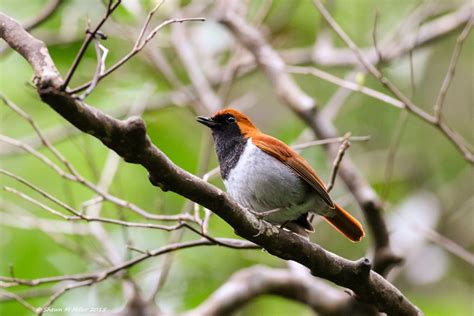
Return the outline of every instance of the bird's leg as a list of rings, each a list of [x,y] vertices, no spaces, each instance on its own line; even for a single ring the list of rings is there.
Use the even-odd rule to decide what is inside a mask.
[[[250,209],[246,209],[250,212],[254,215],[255,215],[259,223],[259,226],[257,234],[253,235],[253,237],[257,237],[263,233],[264,232],[263,217],[260,212],[257,212]]]
[[[256,237],[260,235],[264,232],[264,226],[262,222],[264,218],[268,216],[281,210],[282,209],[278,208],[276,209],[270,210],[268,211],[258,212],[251,210],[249,210],[250,212],[256,216],[259,221],[259,229],[257,234],[252,237]]]
[[[249,211],[253,214],[257,217],[257,218],[262,219],[268,216],[281,210],[281,208],[275,208],[277,209],[267,210],[269,211],[258,212],[251,210]]]

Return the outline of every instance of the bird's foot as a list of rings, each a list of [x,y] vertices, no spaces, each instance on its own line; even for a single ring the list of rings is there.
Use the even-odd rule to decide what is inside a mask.
[[[265,230],[265,225],[263,224],[263,220],[259,218],[258,217],[259,225],[259,226],[257,234],[253,235],[253,237],[257,237],[263,234]]]

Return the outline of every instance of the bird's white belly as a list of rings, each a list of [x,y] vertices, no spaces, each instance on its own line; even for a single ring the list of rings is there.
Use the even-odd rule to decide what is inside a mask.
[[[324,203],[307,184],[289,168],[275,158],[266,153],[254,145],[249,138],[243,152],[237,164],[230,172],[227,178],[224,182],[228,192],[237,202],[243,206],[258,212],[271,210],[279,208],[281,210],[270,215],[265,219],[274,223],[281,223],[298,218],[302,214],[312,211],[319,207],[324,207]]]

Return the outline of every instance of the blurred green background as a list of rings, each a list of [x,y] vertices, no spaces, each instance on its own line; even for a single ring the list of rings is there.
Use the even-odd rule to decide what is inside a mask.
[[[413,233],[414,223],[434,229],[470,252],[474,251],[473,235],[474,177],[473,169],[453,146],[434,128],[410,115],[406,121],[395,158],[388,194],[385,194],[387,156],[401,117],[401,110],[360,94],[353,94],[344,104],[334,121],[341,135],[349,131],[354,135],[371,135],[371,141],[353,144],[349,152],[357,166],[373,187],[386,198],[386,215],[394,240],[394,247],[407,257],[406,264],[389,275],[397,287],[428,315],[473,315],[473,270],[470,264],[421,236]],[[97,271],[100,267],[89,258],[100,254],[100,245],[90,235],[60,234],[59,242],[39,229],[24,229],[11,223],[19,212],[26,210],[38,218],[57,219],[31,204],[2,189],[0,209],[0,275],[8,276],[12,266],[17,277],[30,278]],[[184,311],[197,306],[239,269],[257,264],[285,268],[285,262],[259,250],[233,250],[214,246],[177,251],[166,285],[155,298],[162,311]],[[195,122],[195,111],[191,104],[168,103],[143,113],[151,140],[178,165],[192,173],[197,173],[201,152],[208,140],[209,131]],[[175,89],[142,52],[100,83],[87,100],[88,104],[113,114],[124,107],[144,99],[154,108],[166,94]],[[81,45],[88,18],[94,26],[105,10],[99,0],[71,0],[65,2],[54,16],[31,33],[44,40],[61,74],[65,75]],[[293,142],[304,129],[304,124],[280,103],[262,73],[255,71],[235,81],[230,91],[230,101],[249,96],[247,112],[262,130],[289,143]],[[394,29],[418,4],[414,0],[339,0],[330,3],[331,13],[360,47],[371,47],[374,16],[377,10],[380,37]],[[323,24],[311,1],[280,1],[273,1],[261,28],[277,50],[311,46]],[[31,83],[32,69],[22,57],[8,50],[0,58],[0,91],[32,116],[42,130],[69,125],[40,100]],[[449,64],[458,31],[413,52],[415,86],[413,102],[430,112]],[[153,213],[178,214],[186,201],[176,194],[161,191],[150,184],[142,167],[121,162],[110,192]],[[473,106],[474,40],[472,34],[465,43],[445,105],[445,114],[448,121],[469,143],[474,143]],[[2,151],[0,167],[27,179],[58,198],[78,207],[95,194],[80,185],[63,179],[32,156],[24,153],[6,154]],[[108,67],[131,50],[133,44],[116,25],[124,25],[137,32],[154,1],[124,1],[104,30],[110,38],[102,43],[109,49]],[[90,136],[76,135],[56,143],[57,148],[90,181],[97,182],[108,153],[102,144]],[[72,291],[63,296],[54,306],[99,306],[113,309],[123,305],[119,279],[112,278],[100,284]],[[126,229],[105,225],[124,259],[131,255],[125,248],[127,238],[139,249],[154,249],[166,244],[171,235],[167,232],[134,228]],[[330,251],[351,259],[362,257],[370,247],[371,235],[358,245],[350,243],[323,223],[317,227],[312,239]],[[311,315],[312,311],[306,306],[277,297],[266,296],[255,300],[240,311],[237,315]],[[20,140],[35,134],[30,126],[2,103],[0,107],[0,133]],[[23,22],[38,14],[48,1],[0,0],[0,10]],[[170,28],[162,30],[149,45],[161,49],[178,78],[187,85],[190,81],[170,42]],[[226,48],[216,56],[216,65],[227,62],[230,37],[222,27],[213,22],[210,8],[203,11],[211,27],[200,30],[198,34]],[[380,67],[408,96],[411,92],[409,58],[405,56]],[[309,76],[296,76],[297,81],[305,91],[324,105],[339,87]],[[145,291],[155,282],[163,259],[157,256],[129,270]],[[95,52],[91,45],[71,83],[73,87],[91,79],[96,66]],[[328,179],[331,165],[321,148],[313,147],[302,153],[324,179]],[[360,218],[362,213],[339,179],[332,194]],[[190,2],[168,0],[153,19],[152,26],[173,15],[174,11]],[[213,215],[210,225],[211,236],[235,237],[231,227]],[[137,221],[141,218],[105,202],[102,215]],[[15,302],[0,302],[0,315],[26,315],[31,313]],[[9,186],[41,199],[37,194],[5,176],[0,176],[0,186]],[[254,16],[267,1],[249,1],[248,17]],[[321,67],[342,78],[353,67]],[[461,1],[430,1],[436,5],[455,8]],[[368,77],[364,79],[367,86],[384,91],[376,81]],[[29,300],[34,306],[44,304],[46,297]],[[208,170],[218,165],[213,151]],[[192,233],[185,232],[184,240],[196,238]],[[190,43],[199,51],[199,38]],[[187,24],[188,31],[203,26]],[[54,160],[50,153],[43,148],[39,151]],[[63,243],[75,245],[76,249],[68,249]],[[223,188],[219,179],[211,182]],[[335,45],[343,47],[342,43],[335,39]]]

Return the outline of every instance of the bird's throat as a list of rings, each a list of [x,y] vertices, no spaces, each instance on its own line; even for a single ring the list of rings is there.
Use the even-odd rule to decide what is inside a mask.
[[[216,151],[220,166],[221,177],[225,180],[228,176],[230,172],[237,164],[245,148],[247,140],[240,134],[230,134],[225,133],[213,132],[214,142],[215,140]]]

